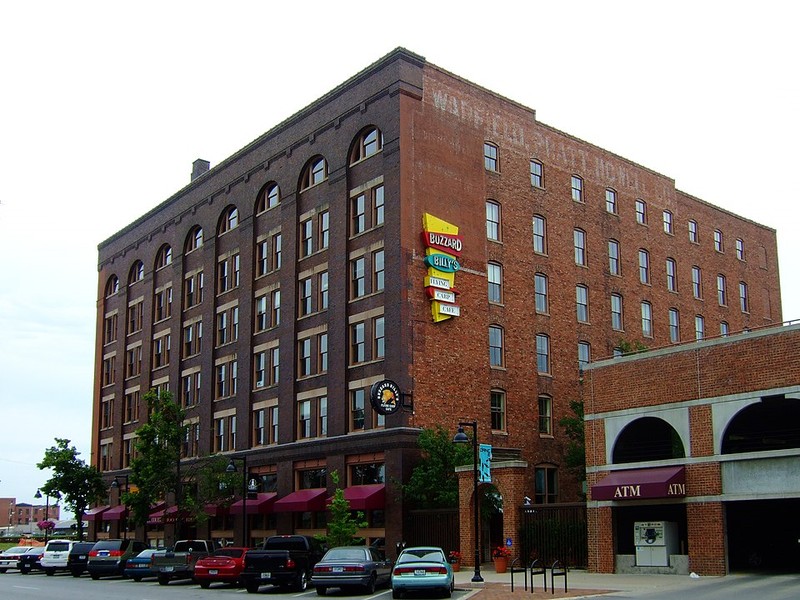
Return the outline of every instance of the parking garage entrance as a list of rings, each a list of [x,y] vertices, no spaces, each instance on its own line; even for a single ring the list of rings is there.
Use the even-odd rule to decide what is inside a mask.
[[[800,573],[800,499],[784,499],[780,500],[762,500],[725,502],[729,568],[730,572],[781,572]]]

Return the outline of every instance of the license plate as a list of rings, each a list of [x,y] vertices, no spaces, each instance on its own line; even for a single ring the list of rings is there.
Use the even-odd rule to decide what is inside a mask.
[[[109,556],[109,552],[107,551],[102,551],[102,550],[98,552],[98,556],[105,557]]]
[[[333,567],[332,570],[332,572],[339,573],[343,572],[343,567]]]
[[[86,558],[86,556],[84,555],[79,555],[78,558],[80,560],[85,560]]]
[[[426,570],[424,569],[415,569],[414,572],[415,575],[419,575],[423,576],[426,574]]]
[[[263,572],[259,575],[263,579],[270,579],[271,577],[271,573],[269,572]]]
[[[167,572],[171,572],[175,569],[174,568],[173,566],[166,566],[165,568],[164,566],[164,571]]]
[[[216,575],[218,574],[218,570],[216,569],[210,569],[209,571],[209,575]]]

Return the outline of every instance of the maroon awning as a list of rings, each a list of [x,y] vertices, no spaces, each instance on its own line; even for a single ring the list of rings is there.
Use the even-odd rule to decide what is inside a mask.
[[[159,510],[150,513],[147,523],[149,525],[157,525],[162,524],[162,520],[164,516],[165,510]]]
[[[344,493],[345,499],[349,501],[351,510],[370,510],[383,509],[385,506],[385,484],[368,484],[345,488]],[[327,498],[328,506],[334,497]]]
[[[261,514],[266,514],[272,512],[275,503],[277,499],[277,493],[271,492],[269,493],[258,493],[256,499],[247,499],[246,504],[246,510],[248,515]],[[243,510],[244,502],[241,499],[230,506],[230,514],[242,514]]]
[[[292,512],[321,511],[326,509],[327,492],[326,488],[314,488],[296,491],[276,501],[273,506],[274,512]]]
[[[103,513],[109,509],[109,505],[103,505],[88,510],[84,515],[84,519],[87,521],[91,521],[100,520],[99,518]]]
[[[102,520],[107,521],[117,521],[128,518],[128,508],[124,505],[120,505],[109,509],[103,513]]]
[[[686,496],[685,471],[684,465],[674,467],[663,467],[618,471],[613,472],[591,487],[591,500],[630,500],[659,498],[682,497]]]
[[[206,515],[213,517],[222,517],[230,512],[230,507],[225,505],[219,505],[212,503],[208,503],[204,505],[204,511]]]

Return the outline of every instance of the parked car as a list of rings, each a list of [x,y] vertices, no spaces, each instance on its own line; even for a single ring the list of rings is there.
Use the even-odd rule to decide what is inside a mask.
[[[451,597],[454,587],[454,577],[452,568],[441,548],[435,547],[411,547],[403,550],[399,555],[393,569],[391,579],[392,595],[395,599],[402,598],[406,591],[440,591],[447,597]]]
[[[211,555],[202,558],[195,563],[194,579],[202,588],[207,589],[214,582],[221,582],[231,584],[238,584],[240,575],[244,565],[244,557],[249,548],[233,547],[228,547],[217,550]]]
[[[391,583],[392,564],[381,552],[371,547],[348,546],[330,549],[314,567],[311,582],[320,596],[325,595],[328,588],[334,587],[342,589],[353,587],[363,587],[368,594],[374,594],[376,586]]]
[[[166,585],[173,579],[193,579],[195,563],[200,559],[214,553],[219,547],[219,543],[209,540],[181,540],[176,542],[172,550],[160,551],[154,554],[152,558],[153,569],[157,571],[159,584]]]
[[[146,543],[129,539],[110,539],[98,541],[89,552],[87,569],[92,579],[96,580],[103,576],[123,576],[127,561],[149,547]]]
[[[276,585],[286,589],[292,587],[297,591],[304,591],[308,586],[314,566],[324,555],[325,550],[319,540],[307,535],[279,535],[268,537],[261,548],[248,551],[245,556],[245,565],[240,577],[248,593],[257,593],[262,585]]]
[[[67,566],[73,577],[80,577],[87,569],[88,556],[89,552],[95,544],[95,542],[79,542],[74,544],[68,555],[67,562]]]
[[[68,557],[72,548],[77,542],[71,540],[58,539],[51,540],[46,544],[41,562],[41,567],[49,577],[54,575],[57,570],[66,570]]]
[[[140,582],[144,578],[153,577],[157,577],[158,573],[152,566],[152,555],[157,552],[164,551],[164,548],[153,549],[151,548],[142,551],[135,556],[127,560],[123,574],[136,582]]]
[[[0,554],[0,573],[4,573],[11,569],[18,569],[18,562],[22,556],[32,547],[30,546],[15,546],[8,549],[1,553]]]
[[[33,570],[42,570],[41,561],[44,554],[45,546],[41,546],[39,547],[32,547],[23,555],[21,557],[18,563],[18,567],[21,573],[27,575]]]

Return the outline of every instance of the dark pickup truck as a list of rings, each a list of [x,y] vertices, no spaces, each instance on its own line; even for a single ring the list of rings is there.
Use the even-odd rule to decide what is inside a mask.
[[[151,568],[157,575],[159,584],[166,585],[173,579],[188,579],[193,577],[195,563],[200,559],[213,553],[219,547],[215,542],[204,540],[182,540],[176,542],[174,547],[170,550],[156,552],[151,557]]]
[[[280,535],[267,538],[261,548],[248,551],[244,560],[244,569],[239,577],[249,593],[256,593],[262,585],[275,585],[285,588],[293,588],[298,591],[307,590],[314,566],[324,555],[325,549],[319,541],[310,536],[298,535]]]

